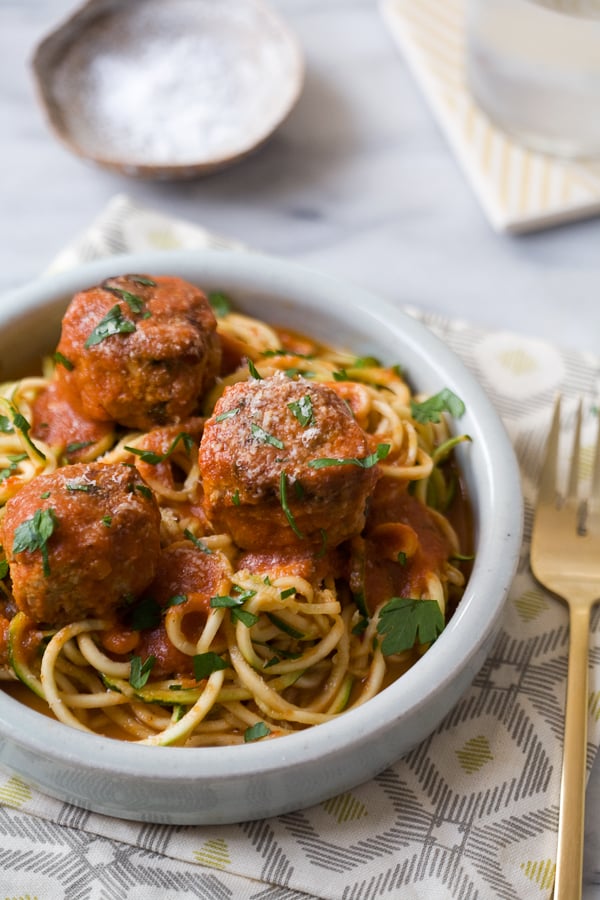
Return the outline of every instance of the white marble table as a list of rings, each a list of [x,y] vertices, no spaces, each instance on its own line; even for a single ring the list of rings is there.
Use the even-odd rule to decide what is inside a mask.
[[[371,0],[272,0],[296,32],[306,52],[307,80],[302,98],[287,124],[261,152],[235,168],[190,184],[140,183],[91,167],[68,153],[51,135],[37,105],[28,64],[35,42],[74,5],[73,0],[2,0],[0,7],[0,292],[37,276],[66,243],[83,229],[115,193],[124,192],[143,203],[201,224],[267,252],[281,254],[349,279],[396,301],[498,327],[503,327],[598,353],[600,349],[600,218],[521,237],[500,236],[492,231]],[[585,877],[586,899],[600,898],[600,767],[598,761],[588,793]]]

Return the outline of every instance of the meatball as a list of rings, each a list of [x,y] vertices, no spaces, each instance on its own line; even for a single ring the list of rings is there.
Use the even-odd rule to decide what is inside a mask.
[[[182,541],[163,550],[159,559],[156,577],[147,592],[161,607],[166,608],[166,618],[172,617],[179,620],[183,631],[192,643],[196,643],[202,631],[210,610],[210,600],[212,596],[227,593],[230,586],[229,578],[231,570],[226,558],[219,551],[207,553],[197,548],[189,541]],[[191,674],[193,670],[193,657],[182,652],[169,641],[164,617],[160,623],[141,632],[136,651],[143,659],[154,656],[153,677],[165,677],[177,674]],[[173,605],[174,597],[178,602]]]
[[[332,547],[361,531],[364,525],[366,504],[378,477],[377,467],[363,464],[373,449],[372,439],[356,422],[346,403],[328,386],[303,379],[293,380],[279,373],[270,378],[238,383],[226,389],[206,424],[199,450],[199,464],[203,487],[205,512],[214,529],[227,531],[240,548],[261,551],[290,546],[305,540],[314,545]]]
[[[216,320],[206,295],[193,285],[177,277],[126,275],[107,279],[99,286],[76,294],[65,313],[57,355],[62,362],[57,368],[57,378],[67,383],[79,397],[83,412],[92,419],[103,421],[111,420],[128,427],[147,430],[157,425],[177,422],[195,412],[200,397],[211,385],[220,368],[221,346],[216,330]]]
[[[87,617],[111,617],[125,601],[140,594],[154,578],[160,547],[160,514],[156,500],[134,469],[128,466],[97,463],[82,463],[63,467],[50,474],[39,476],[25,486],[7,503],[5,515],[0,526],[0,536],[9,564],[16,606],[38,624],[57,626]]]

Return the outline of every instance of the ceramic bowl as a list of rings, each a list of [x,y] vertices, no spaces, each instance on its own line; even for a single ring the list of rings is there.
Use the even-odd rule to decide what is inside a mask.
[[[283,21],[259,0],[146,0],[142,3],[117,0],[90,0],[43,40],[33,56],[33,71],[41,101],[52,129],[70,150],[101,165],[134,176],[165,179],[188,178],[204,175],[232,164],[260,146],[286,118],[298,98],[303,84],[303,60],[299,45]]]
[[[359,355],[375,355],[390,363],[401,363],[416,389],[434,393],[446,385],[463,399],[467,408],[459,426],[471,435],[472,442],[457,449],[474,512],[476,555],[473,571],[458,609],[436,643],[406,674],[367,703],[340,716],[337,720],[271,741],[220,748],[152,748],[109,739],[71,729],[18,703],[0,690],[0,761],[43,791],[77,805],[117,817],[176,824],[236,822],[279,814],[320,802],[373,777],[428,736],[465,691],[488,655],[518,558],[521,533],[521,499],[519,473],[508,437],[485,394],[460,361],[425,327],[390,304],[358,288],[283,261],[251,253],[181,251],[109,258],[26,286],[5,298],[0,308],[0,342],[1,378],[39,369],[40,357],[55,348],[64,307],[74,293],[124,271],[179,275],[209,290],[227,291],[238,309],[351,349]]]

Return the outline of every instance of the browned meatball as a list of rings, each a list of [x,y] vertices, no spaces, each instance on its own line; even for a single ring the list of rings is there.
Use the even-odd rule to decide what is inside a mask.
[[[355,464],[349,460],[365,460],[373,450],[372,439],[356,422],[344,401],[329,387],[302,379],[296,381],[279,374],[270,378],[239,383],[227,388],[215,407],[213,415],[206,424],[199,451],[199,463],[203,486],[205,511],[214,528],[230,533],[238,546],[246,549],[264,551],[305,541],[331,547],[360,532],[364,524],[366,502],[377,480],[377,467]],[[335,460],[337,464],[323,465],[322,459]]]
[[[95,420],[112,420],[126,426],[145,430],[157,425],[177,422],[195,411],[199,398],[212,383],[219,370],[221,355],[220,341],[216,332],[216,320],[206,295],[193,285],[177,277],[126,275],[105,280],[101,285],[76,294],[64,315],[58,353],[63,363],[57,366],[57,377],[67,383],[79,397],[84,414]]]
[[[154,577],[159,553],[160,513],[154,497],[134,469],[128,466],[91,463],[68,466],[34,479],[7,503],[5,515],[0,526],[0,536],[9,564],[15,602],[35,623],[56,626],[87,617],[110,617],[124,601],[141,593]]]

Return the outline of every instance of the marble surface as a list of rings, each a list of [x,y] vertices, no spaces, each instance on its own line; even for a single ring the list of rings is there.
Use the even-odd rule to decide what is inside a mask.
[[[306,54],[307,76],[303,95],[288,122],[260,152],[230,170],[190,183],[156,183],[136,181],[98,169],[71,155],[50,133],[36,99],[29,63],[35,43],[75,6],[73,0],[1,0],[0,15],[0,293],[39,275],[63,246],[86,227],[113,195],[123,191],[142,203],[201,224],[264,251],[290,257],[376,291],[390,299],[487,325],[525,333],[596,353],[600,352],[600,217],[516,238],[497,234],[491,228],[371,0],[272,0],[299,38]],[[588,790],[584,897],[600,899],[600,764],[598,760]]]

